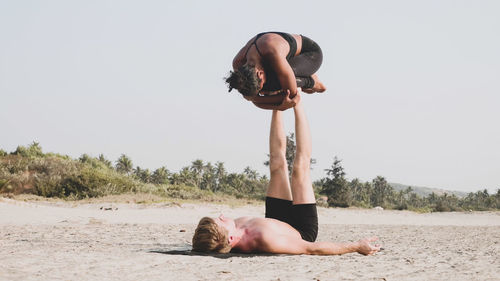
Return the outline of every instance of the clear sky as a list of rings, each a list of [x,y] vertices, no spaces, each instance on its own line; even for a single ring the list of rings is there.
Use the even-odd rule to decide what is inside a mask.
[[[84,153],[96,156],[101,153],[114,162],[123,152],[131,157],[135,166],[152,169],[165,166],[174,172],[198,159],[224,162],[229,171],[240,172],[248,165],[263,174],[268,172],[263,164],[268,152],[268,135],[271,112],[256,108],[235,92],[228,93],[222,79],[229,71],[234,54],[256,33],[272,30],[303,34],[318,42],[323,49],[324,60],[318,75],[328,88],[326,94],[302,95],[313,134],[314,179],[322,178],[336,155],[342,160],[348,177],[369,180],[380,174],[392,182],[465,191],[487,188],[493,191],[500,187],[500,1],[295,1],[89,1],[30,1],[0,0],[0,148],[9,151],[37,140],[46,152],[55,152],[77,157]],[[286,114],[286,132],[293,132],[293,114],[290,109]]]

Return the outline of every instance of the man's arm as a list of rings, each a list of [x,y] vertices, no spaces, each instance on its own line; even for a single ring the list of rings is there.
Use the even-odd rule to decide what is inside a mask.
[[[344,243],[322,242],[309,242],[296,237],[284,236],[272,237],[274,238],[265,239],[262,244],[262,251],[270,253],[283,254],[297,254],[320,255],[340,255],[348,253],[357,252],[364,255],[370,255],[375,253],[380,250],[380,245],[370,245],[379,238],[374,237],[362,239],[357,242]]]

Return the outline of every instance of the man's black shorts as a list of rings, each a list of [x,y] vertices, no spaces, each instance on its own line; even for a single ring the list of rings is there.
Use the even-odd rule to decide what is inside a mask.
[[[273,218],[288,223],[299,232],[303,240],[314,242],[316,239],[318,231],[318,220],[316,204],[301,204],[293,205],[292,201],[274,198],[270,197],[266,197],[266,212],[265,214],[266,218]]]

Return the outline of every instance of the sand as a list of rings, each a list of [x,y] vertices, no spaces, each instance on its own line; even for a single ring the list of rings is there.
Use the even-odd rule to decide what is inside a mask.
[[[230,218],[247,215],[263,216],[264,208],[261,204],[233,207],[223,205],[175,203],[147,204],[121,204],[99,203],[88,204],[59,202],[25,202],[0,197],[0,280],[500,280],[500,212],[435,213],[423,214],[401,211],[319,208],[320,220],[319,241],[354,241],[366,236],[377,235],[385,250],[373,256],[363,256],[355,253],[339,256],[245,255],[241,254],[207,255],[194,254],[189,251],[192,234],[198,219],[205,215],[214,216],[223,213]]]

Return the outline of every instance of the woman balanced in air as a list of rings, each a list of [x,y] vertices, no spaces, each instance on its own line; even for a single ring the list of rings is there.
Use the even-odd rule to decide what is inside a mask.
[[[323,57],[321,49],[317,43],[303,35],[291,34],[279,32],[265,32],[255,36],[240,50],[233,60],[233,70],[226,79],[230,92],[233,88],[238,90],[247,100],[251,101],[257,106],[264,109],[273,109],[284,110],[292,107],[297,103],[294,99],[297,93],[297,88],[302,88],[302,91],[307,93],[324,92],[327,87],[320,81],[315,73],[321,65]]]

